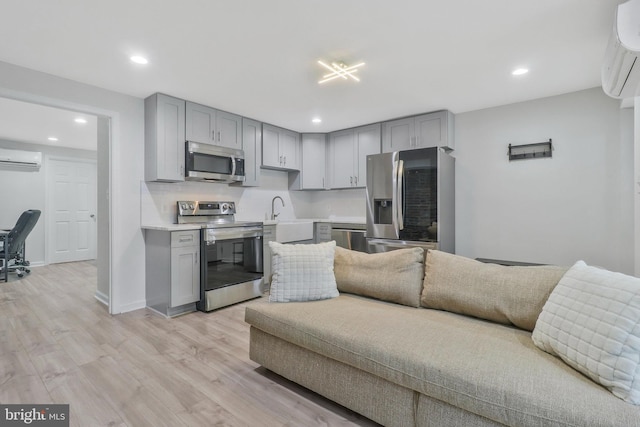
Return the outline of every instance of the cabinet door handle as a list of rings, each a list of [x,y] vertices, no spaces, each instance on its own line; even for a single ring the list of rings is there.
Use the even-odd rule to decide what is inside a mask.
[[[198,256],[195,256],[194,259],[194,264],[197,265],[198,263]]]
[[[284,159],[284,164],[286,167],[286,161],[287,159],[285,154]]]
[[[210,133],[212,133],[212,137],[211,135],[212,141],[216,142],[215,141],[215,130],[214,130]]]
[[[282,167],[283,160],[283,156],[281,156],[283,155],[279,156],[279,163]]]
[[[358,184],[358,177],[356,176],[354,177],[355,183],[356,187]]]
[[[218,142],[222,141],[221,140],[221,131],[218,131]]]
[[[350,176],[350,184],[352,187],[353,183],[353,176]]]

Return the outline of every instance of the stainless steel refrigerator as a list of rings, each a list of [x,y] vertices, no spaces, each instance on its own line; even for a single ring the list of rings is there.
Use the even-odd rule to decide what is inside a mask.
[[[455,158],[440,148],[435,147],[371,155],[367,156],[367,184],[366,188],[367,216],[367,225],[366,234],[369,253],[374,253],[415,246],[436,249],[452,253],[455,251]]]

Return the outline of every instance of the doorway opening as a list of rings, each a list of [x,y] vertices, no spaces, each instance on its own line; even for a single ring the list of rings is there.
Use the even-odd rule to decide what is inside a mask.
[[[9,202],[0,211],[0,226],[11,225],[22,211],[29,209],[38,209],[42,211],[41,219],[29,236],[26,245],[26,257],[34,267],[41,265],[88,260],[92,260],[97,270],[97,280],[95,284],[95,297],[111,309],[110,262],[110,206],[109,201],[110,175],[111,118],[96,112],[76,110],[71,110],[66,106],[44,105],[32,100],[0,97],[0,114],[3,118],[0,128],[0,148],[15,150],[42,152],[42,167],[30,171],[0,170],[0,179],[11,184],[0,187],[0,197]]]

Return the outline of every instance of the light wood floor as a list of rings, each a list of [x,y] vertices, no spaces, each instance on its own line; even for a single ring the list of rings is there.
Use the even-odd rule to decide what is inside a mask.
[[[8,283],[0,282],[0,403],[70,403],[71,426],[347,426],[351,425],[372,426],[376,424],[260,367],[248,358],[249,327],[243,320],[245,303],[206,314],[198,312],[171,319],[165,319],[144,309],[112,317],[95,298],[96,268],[91,261],[33,268],[31,275]]]

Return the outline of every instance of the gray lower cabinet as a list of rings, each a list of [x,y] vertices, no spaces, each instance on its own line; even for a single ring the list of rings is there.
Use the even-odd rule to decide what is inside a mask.
[[[146,257],[146,292],[147,306],[167,316],[172,316],[196,310],[195,304],[200,298],[200,230],[172,231],[155,230],[147,229],[145,233]]]
[[[162,94],[157,93],[145,99],[145,181],[156,181],[177,182],[185,180],[185,101]]]
[[[327,222],[314,222],[314,242],[317,243],[327,242],[332,240],[332,228],[331,223]]]

